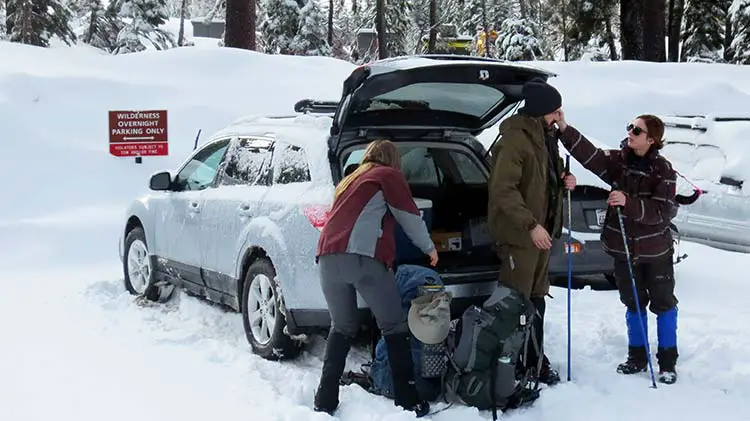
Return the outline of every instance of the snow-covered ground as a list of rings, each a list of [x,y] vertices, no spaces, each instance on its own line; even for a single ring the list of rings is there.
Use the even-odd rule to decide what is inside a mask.
[[[3,198],[0,202],[0,336],[0,421],[57,420],[183,421],[228,418],[289,421],[328,419],[310,409],[321,362],[321,341],[316,339],[297,362],[271,363],[252,355],[243,335],[241,318],[182,294],[169,306],[139,307],[124,290],[116,243],[122,210],[132,197],[146,190],[148,174],[175,165],[192,149],[197,129],[203,129],[202,138],[242,115],[257,113],[291,114],[294,101],[306,97],[337,99],[343,79],[355,66],[328,58],[284,57],[213,48],[193,48],[111,57],[83,48],[41,49],[0,42],[0,127]],[[750,265],[750,256],[682,243],[690,258],[677,266],[677,295],[680,301],[678,384],[651,389],[648,374],[627,377],[614,373],[626,350],[623,308],[614,291],[573,291],[573,380],[545,390],[533,408],[504,415],[515,420],[594,420],[671,419],[689,421],[750,419],[750,313],[744,269]],[[750,109],[750,68],[704,64],[580,63],[540,63],[561,75],[552,82],[563,92],[568,120],[586,133],[612,146],[620,142],[627,122],[638,113],[713,112]],[[107,111],[111,109],[169,109],[170,157],[144,159],[143,165],[107,155]],[[352,386],[343,388],[340,420],[412,420],[413,415],[399,410],[389,401]],[[565,376],[566,348],[566,290],[555,288],[548,305],[547,346],[551,358]],[[440,421],[486,419],[490,414],[457,405],[432,417]],[[359,349],[349,361],[355,370],[368,351]],[[651,316],[651,338],[655,338],[655,319]]]

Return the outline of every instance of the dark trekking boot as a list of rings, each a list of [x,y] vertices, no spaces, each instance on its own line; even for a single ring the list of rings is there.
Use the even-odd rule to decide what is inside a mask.
[[[561,380],[559,372],[551,367],[550,362],[546,355],[543,357],[543,361],[541,369],[539,375],[539,381],[550,386],[554,385],[560,382]]]
[[[541,368],[538,374],[538,378],[540,382],[551,386],[560,382],[560,376],[558,372],[552,368],[548,357],[543,353],[544,345],[544,319],[546,311],[546,302],[544,297],[531,297],[530,300],[535,307],[539,315],[534,318],[533,326],[535,339],[541,353],[542,363]],[[534,347],[532,342],[528,350],[528,361],[527,368],[533,368],[535,371],[538,364],[539,354]]]
[[[666,384],[673,384],[677,381],[676,364],[678,356],[677,347],[672,347],[670,348],[659,348],[656,355],[658,360],[659,369],[658,382]]]
[[[314,402],[314,410],[318,412],[324,412],[331,414],[336,410],[339,404],[339,382],[344,372],[346,361],[351,345],[350,339],[341,333],[330,330],[326,345],[320,382],[315,395]]]
[[[618,365],[617,369],[617,373],[629,375],[646,371],[648,363],[645,346],[639,346],[637,347],[629,347],[628,356],[625,362]]]
[[[657,315],[657,325],[658,343],[657,358],[659,362],[659,374],[658,378],[659,382],[666,384],[671,384],[675,383],[677,379],[677,375],[675,367],[678,356],[677,347],[677,319],[678,313],[677,306],[673,308]]]
[[[409,333],[384,335],[388,353],[388,357],[392,373],[394,392],[394,404],[400,406],[406,410],[415,412],[417,417],[423,417],[429,413],[430,407],[427,401],[420,399],[416,388],[414,376],[414,369],[411,351],[411,339]]]

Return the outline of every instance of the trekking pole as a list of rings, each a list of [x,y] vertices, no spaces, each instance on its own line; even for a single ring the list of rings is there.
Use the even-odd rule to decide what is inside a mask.
[[[568,213],[567,217],[568,221],[568,239],[567,243],[568,265],[567,302],[567,381],[571,381],[571,297],[572,275],[572,232],[571,191],[567,189],[567,209]],[[566,156],[565,172],[566,176],[570,174],[570,155]]]
[[[629,270],[631,284],[635,300],[639,323],[646,349],[646,354],[652,382],[652,388],[657,388],[651,357],[647,331],[643,322],[641,307],[632,266],[631,258],[624,226],[624,222],[620,206],[615,206],[618,217],[620,229]],[[618,189],[617,183],[612,184],[613,189]]]

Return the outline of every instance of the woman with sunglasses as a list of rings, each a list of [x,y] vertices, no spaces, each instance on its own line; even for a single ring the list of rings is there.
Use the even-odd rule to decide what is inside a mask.
[[[560,139],[575,159],[613,188],[608,199],[609,206],[602,235],[604,250],[615,259],[614,274],[622,303],[627,307],[625,317],[629,347],[627,360],[617,366],[618,373],[631,374],[646,371],[648,366],[647,348],[648,316],[646,308],[656,314],[658,341],[659,382],[669,384],[676,382],[677,340],[677,299],[674,294],[673,241],[669,223],[677,213],[676,192],[676,174],[670,162],[658,152],[663,146],[664,123],[654,115],[639,115],[627,128],[627,137],[620,150],[605,150],[597,148],[577,130],[566,123],[564,113],[560,111],[557,121]],[[628,263],[618,215],[613,208],[620,206],[631,259]],[[638,295],[639,309],[633,293],[633,281]],[[629,263],[632,263],[634,281],[631,279]]]

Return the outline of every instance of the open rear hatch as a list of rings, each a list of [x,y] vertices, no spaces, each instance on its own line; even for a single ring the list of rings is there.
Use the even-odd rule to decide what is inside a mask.
[[[524,83],[534,78],[547,79],[555,74],[537,68],[490,59],[455,56],[418,56],[389,59],[362,66],[354,70],[344,83],[341,101],[335,115],[331,130],[330,150],[337,156],[348,141],[343,134],[347,131],[371,128],[386,128],[459,130],[468,132],[475,136],[496,123],[521,101],[521,91]]]
[[[329,148],[334,177],[337,182],[360,161],[365,144],[382,136],[396,142],[402,157],[402,166],[418,205],[424,206],[425,219],[441,257],[438,269],[447,284],[458,284],[497,281],[499,262],[486,224],[489,168],[485,150],[475,137],[510,113],[521,101],[522,84],[534,78],[547,79],[554,74],[540,69],[488,59],[472,58],[422,56],[384,60],[357,68],[345,82],[341,101],[333,118]],[[401,263],[426,264],[427,258],[399,231],[396,235]]]

